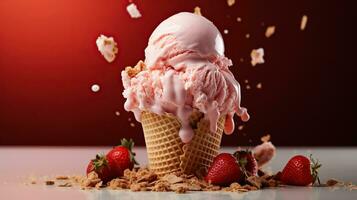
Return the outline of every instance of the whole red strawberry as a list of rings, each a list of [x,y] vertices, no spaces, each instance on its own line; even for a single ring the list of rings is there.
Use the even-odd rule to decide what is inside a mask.
[[[317,179],[319,183],[320,183],[317,170],[321,167],[321,165],[310,156],[310,160],[306,157],[301,155],[297,155],[290,159],[284,168],[280,176],[280,179],[284,184],[300,186],[306,186],[310,184],[314,184]]]
[[[86,171],[87,175],[91,172],[94,171],[98,174],[98,176],[104,183],[110,181],[113,177],[114,179],[114,175],[112,172],[110,168],[110,165],[108,161],[105,156],[101,155],[96,155],[96,158],[90,161],[90,162],[87,167]]]
[[[121,140],[121,145],[118,146],[113,148],[106,156],[107,159],[110,164],[111,170],[116,178],[117,177],[123,176],[123,173],[125,169],[132,169],[134,165],[134,164],[138,164],[135,159],[135,154],[132,150],[134,143],[132,139],[131,138],[128,142],[125,138]]]
[[[236,182],[242,179],[244,176],[236,159],[232,154],[226,153],[221,153],[215,157],[212,164],[208,170],[208,172],[205,178],[206,181],[217,185],[222,185],[222,186],[231,184],[232,182]]]
[[[252,176],[257,176],[258,174],[258,165],[256,160],[252,152],[248,150],[239,150],[241,151],[237,151],[233,154],[236,158],[242,170],[245,174],[247,177]]]

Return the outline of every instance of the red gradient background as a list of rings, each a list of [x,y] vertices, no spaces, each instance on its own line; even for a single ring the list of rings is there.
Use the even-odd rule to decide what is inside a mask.
[[[225,1],[204,0],[198,1],[167,1],[163,0],[147,1],[134,1],[143,15],[141,19],[131,19],[125,9],[129,1],[119,0],[94,1],[90,0],[0,0],[0,145],[113,145],[118,143],[121,137],[133,137],[139,145],[143,145],[144,141],[140,124],[135,122],[135,127],[130,126],[129,118],[133,119],[133,115],[124,111],[120,73],[125,66],[134,64],[143,57],[148,38],[155,27],[164,19],[180,11],[192,11],[195,6],[201,6],[203,15],[213,21],[221,31],[228,29],[229,33],[224,36],[227,56],[236,64],[231,68],[242,85],[243,105],[248,108],[252,117],[241,132],[236,130],[234,135],[223,137],[223,145],[243,145],[258,144],[260,136],[269,133],[276,145],[288,146],[327,145],[357,145],[355,137],[356,128],[352,128],[352,98],[354,94],[350,70],[351,64],[347,62],[343,52],[346,48],[345,37],[345,7],[338,1],[316,1],[306,0],[296,1],[240,0],[232,7],[228,7]],[[117,59],[111,64],[107,63],[96,49],[95,41],[99,34],[103,34],[114,37],[120,47]],[[251,49],[263,47],[266,53],[265,64],[252,67],[249,62]],[[265,38],[264,33],[268,25],[276,25],[276,33],[270,38]],[[305,32],[299,30],[301,16],[306,14],[309,18]],[[102,89],[97,93],[91,92],[90,88],[96,82]],[[249,79],[250,90],[245,89],[244,79]],[[264,85],[261,90],[256,89],[255,85],[260,82]],[[248,39],[244,37],[248,32],[252,36]],[[235,21],[238,16],[242,18],[242,22]],[[120,111],[120,116],[115,116],[115,111]],[[243,124],[236,118],[237,125]]]

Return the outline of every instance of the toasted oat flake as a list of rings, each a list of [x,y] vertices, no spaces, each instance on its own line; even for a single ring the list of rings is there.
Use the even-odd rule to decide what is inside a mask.
[[[301,19],[300,27],[300,31],[301,29],[302,31],[305,30],[307,24],[308,18],[306,15],[303,15]]]
[[[239,127],[238,125],[238,130],[241,130],[239,131],[243,130],[244,126],[245,125],[240,125]]]
[[[135,127],[135,124],[134,123],[130,123],[131,128],[132,127]]]
[[[97,38],[96,43],[97,47],[100,52],[109,63],[113,62],[116,57],[116,55],[118,52],[117,43],[115,42],[113,37],[108,37],[102,34]]]
[[[235,0],[227,0],[228,7],[229,6],[233,6],[235,4]]]
[[[251,86],[250,85],[246,85],[246,89],[249,90],[251,89]]]
[[[194,9],[194,14],[202,16],[201,9],[199,6],[196,6]]]
[[[242,21],[242,18],[241,17],[237,17],[237,21],[240,22]]]
[[[120,112],[119,111],[115,111],[115,115],[118,116],[120,116]]]
[[[251,54],[251,65],[254,66],[257,64],[263,64],[265,62],[263,56],[264,58],[264,49],[262,48],[257,48],[259,49],[254,49],[252,50],[250,56]]]
[[[268,38],[272,36],[275,32],[275,26],[271,26],[267,27],[265,34],[266,37]]]
[[[240,62],[244,62],[244,59],[242,58],[240,58]]]
[[[250,34],[248,32],[245,36],[247,39],[250,38]]]
[[[164,180],[170,183],[171,184],[173,184],[183,182],[183,178],[177,176],[173,174],[170,174],[166,175],[161,179]]]
[[[140,18],[142,16],[136,5],[137,4],[132,3],[130,4],[126,7],[126,9],[129,14],[131,18]]]
[[[224,31],[224,34],[228,34],[229,33],[228,29],[224,29],[223,33]]]

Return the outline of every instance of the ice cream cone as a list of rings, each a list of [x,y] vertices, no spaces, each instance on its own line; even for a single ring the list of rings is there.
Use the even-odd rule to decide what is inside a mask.
[[[192,174],[198,172],[206,171],[209,166],[212,162],[214,157],[218,154],[225,121],[225,117],[222,115],[218,121],[216,133],[210,133],[209,121],[203,119],[203,114],[195,111],[190,118],[190,122],[195,134],[193,138],[189,143],[185,144],[181,141],[178,133],[180,129],[181,125],[178,119],[174,116],[169,114],[161,115],[149,112],[143,112],[141,121],[142,123],[149,161],[149,168],[154,171],[160,176],[173,172],[181,171],[187,174]]]

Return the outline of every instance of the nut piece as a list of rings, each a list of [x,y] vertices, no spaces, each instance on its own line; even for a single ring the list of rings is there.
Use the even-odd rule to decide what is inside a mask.
[[[235,0],[227,0],[228,7],[229,6],[233,6],[235,4]]]
[[[132,78],[138,74],[140,72],[146,69],[146,66],[144,62],[143,61],[139,61],[134,67],[131,67],[129,66],[125,68],[125,72],[127,73],[130,78]]]
[[[300,30],[303,30],[301,31],[305,30],[307,24],[308,18],[306,15],[303,15],[301,19]]]
[[[196,6],[194,9],[194,14],[202,16],[201,9],[200,7]]]
[[[45,183],[47,185],[54,185],[56,183],[52,180],[46,180]]]
[[[268,38],[272,36],[275,32],[275,26],[271,26],[267,27],[265,34],[266,37]]]
[[[70,178],[68,176],[58,175],[60,176],[56,176],[55,179],[58,180],[67,180]]]
[[[251,52],[251,65],[254,66],[257,64],[263,64],[265,62],[263,56],[264,58],[264,50],[263,48],[259,48],[257,49],[253,49]]]

